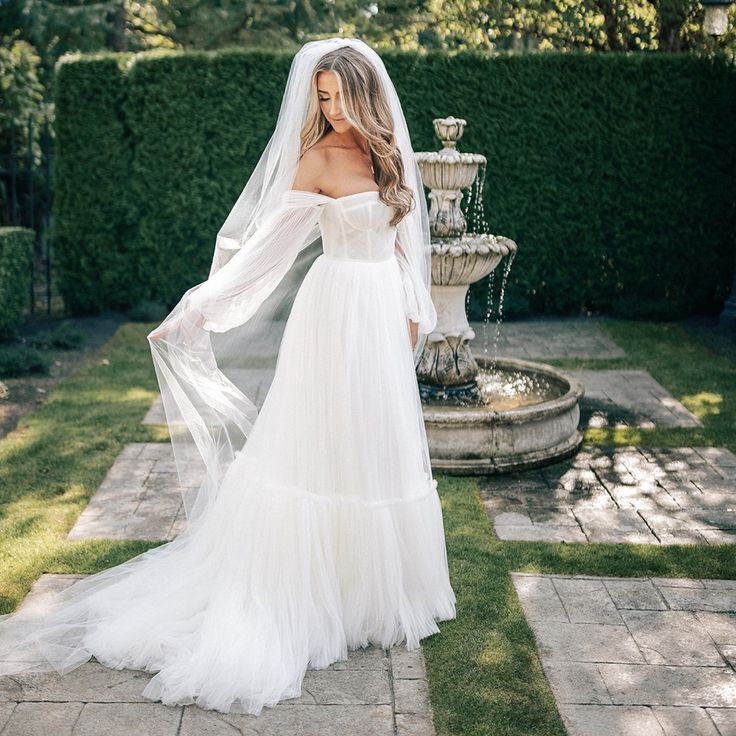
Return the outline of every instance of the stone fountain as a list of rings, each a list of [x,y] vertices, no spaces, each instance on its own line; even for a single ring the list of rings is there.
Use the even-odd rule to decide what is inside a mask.
[[[425,186],[429,187],[429,218],[432,237],[432,296],[438,316],[435,331],[429,336],[416,369],[433,469],[462,475],[506,472],[544,465],[575,453],[582,442],[579,424],[579,402],[584,392],[581,382],[549,365],[517,359],[474,356],[469,343],[476,336],[468,321],[465,308],[469,285],[491,274],[504,257],[508,257],[503,284],[517,251],[517,244],[507,237],[489,234],[482,212],[482,179],[478,179],[479,167],[487,165],[484,155],[460,152],[456,147],[467,121],[451,117],[433,120],[435,132],[444,145],[440,151],[415,153]],[[476,216],[470,233],[461,205],[464,193],[478,183],[466,211]],[[502,311],[503,287],[498,314]]]

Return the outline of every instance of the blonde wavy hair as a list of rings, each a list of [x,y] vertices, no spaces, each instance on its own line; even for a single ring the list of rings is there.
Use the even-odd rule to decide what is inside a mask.
[[[336,73],[341,98],[343,115],[367,140],[381,201],[394,208],[394,215],[390,221],[391,225],[397,225],[414,206],[414,193],[404,182],[404,169],[400,151],[397,146],[393,130],[394,124],[389,105],[374,67],[363,54],[345,45],[322,56],[315,67],[311,81],[309,104],[305,123],[300,134],[300,157],[333,128],[321,111],[317,88],[317,75],[325,70]]]

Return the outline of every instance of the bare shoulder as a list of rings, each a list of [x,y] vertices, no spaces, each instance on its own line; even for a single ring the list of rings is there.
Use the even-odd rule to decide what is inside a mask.
[[[321,177],[327,165],[328,157],[327,149],[315,146],[309,149],[303,154],[298,163],[295,178],[291,188],[295,189],[316,192],[320,189]]]

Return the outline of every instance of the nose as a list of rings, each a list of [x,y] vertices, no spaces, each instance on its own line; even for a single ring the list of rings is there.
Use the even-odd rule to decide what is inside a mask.
[[[333,99],[330,108],[330,113],[332,117],[342,117],[340,109],[333,97]]]

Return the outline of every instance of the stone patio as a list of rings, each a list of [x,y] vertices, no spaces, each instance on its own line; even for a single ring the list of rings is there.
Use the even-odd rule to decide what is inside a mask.
[[[736,726],[736,581],[657,578],[622,578],[512,573],[513,582],[535,637],[542,664],[570,736],[735,736]]]
[[[604,359],[625,357],[626,353],[621,347],[603,333],[600,327],[601,322],[598,318],[571,317],[500,322],[496,347],[498,356],[522,359],[538,359],[578,357]],[[488,323],[474,321],[469,323],[475,333],[475,338],[471,342],[472,351],[477,355],[493,355],[493,345],[497,329],[495,319]]]
[[[499,539],[560,542],[615,542],[649,544],[699,544],[736,543],[736,456],[727,449],[714,447],[640,448],[632,446],[610,449],[587,445],[573,458],[541,469],[503,476],[485,476],[479,479],[480,494],[486,509],[493,521],[495,532]]]
[[[165,443],[131,443],[124,448],[68,534],[68,539],[99,538],[118,539],[171,540],[185,528],[186,520],[171,444]]]
[[[645,428],[668,427],[700,427],[703,423],[676,399],[647,372],[639,370],[596,370],[586,369],[565,371],[581,380],[586,391],[581,404],[581,427],[606,427],[621,428],[631,426]]]
[[[352,652],[346,661],[338,662],[323,670],[308,670],[304,678],[302,697],[278,703],[274,708],[264,708],[260,716],[218,713],[192,705],[173,707],[147,700],[140,693],[153,675],[144,671],[110,669],[93,660],[62,676],[52,673],[34,673],[0,677],[0,735],[7,736],[96,736],[104,732],[106,736],[197,736],[240,733],[256,736],[406,736],[432,736],[434,732],[422,649],[408,651],[402,645],[388,649],[368,648]],[[64,588],[83,576],[44,574],[33,586],[22,606],[42,606],[45,595]]]

